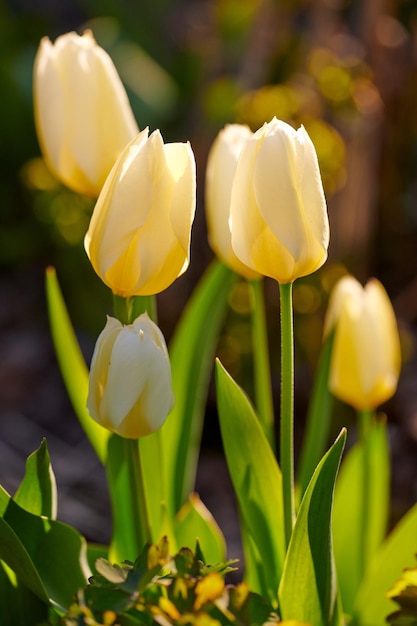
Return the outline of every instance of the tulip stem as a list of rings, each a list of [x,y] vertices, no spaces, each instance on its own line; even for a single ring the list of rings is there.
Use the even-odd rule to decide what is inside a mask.
[[[370,527],[370,513],[369,508],[372,501],[372,493],[371,460],[371,452],[369,444],[369,437],[376,420],[376,415],[374,409],[358,410],[358,435],[359,441],[362,447],[362,461],[363,465],[362,470],[362,506],[361,508],[362,512],[361,535],[360,539],[361,545],[361,566],[362,576],[365,572],[369,562],[369,549],[372,544],[369,536],[372,531]]]
[[[130,306],[130,298],[126,298],[113,294],[113,303],[114,315],[122,324],[126,325],[131,323]]]
[[[252,328],[254,363],[255,397],[256,405],[260,420],[267,438],[273,450],[275,450],[274,423],[274,414],[271,385],[269,352],[263,286],[263,280],[251,280],[254,297],[254,304],[252,316]]]
[[[152,542],[151,530],[149,521],[149,517],[145,491],[140,453],[139,441],[135,439],[128,439],[124,439],[130,491],[130,495],[132,507],[133,528],[135,529],[137,539],[138,555],[145,545]]]
[[[293,324],[292,283],[279,284],[280,294],[281,338],[281,392],[280,439],[280,461],[283,484],[283,500],[286,546],[289,544],[295,519],[294,490],[294,349]]]

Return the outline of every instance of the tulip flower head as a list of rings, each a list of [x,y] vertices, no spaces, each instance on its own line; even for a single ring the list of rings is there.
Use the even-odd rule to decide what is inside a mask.
[[[126,93],[116,69],[109,56],[95,41],[91,31],[86,31],[81,37],[73,32],[58,37],[54,44],[46,37],[41,40],[34,64],[34,103],[36,128],[42,152],[50,169],[63,183],[76,192],[94,197],[98,196],[106,178],[118,156],[129,141],[137,134],[138,130]]]
[[[190,145],[183,143],[164,144],[160,132],[156,131],[149,136],[146,128],[129,144],[120,156],[109,175],[96,204],[85,240],[86,251],[96,272],[115,294],[125,297],[156,294],[165,289],[188,268],[192,221],[194,220],[196,188],[195,160]]]
[[[325,335],[334,329],[334,341],[331,360],[329,382],[330,391],[338,398],[359,410],[373,409],[385,402],[395,393],[400,372],[401,362],[400,343],[395,315],[390,301],[382,284],[377,279],[371,279],[364,288],[352,277],[348,276],[341,279],[336,285],[332,293],[326,318]]]
[[[326,260],[329,241],[329,228],[326,204],[315,148],[303,126],[296,131],[289,125],[275,118],[270,122],[265,124],[246,141],[240,154],[233,182],[231,204],[231,221],[232,243],[234,251],[241,261],[260,274],[274,278],[280,283],[289,283],[318,269]]]
[[[116,318],[108,317],[107,324],[97,340],[91,364],[87,408],[92,418],[105,428],[123,437],[134,439],[147,435],[159,429],[164,422],[173,405],[173,399],[170,364],[165,340],[158,326],[152,322],[146,314],[142,314],[131,325],[123,326]]]
[[[236,272],[247,279],[260,278],[259,274],[241,262],[234,252],[232,247],[230,226],[229,221],[232,184],[239,156],[245,141],[253,135],[247,126],[236,124],[230,124],[225,126],[217,136],[208,155],[206,176],[205,203],[209,242],[212,249],[219,259]]]

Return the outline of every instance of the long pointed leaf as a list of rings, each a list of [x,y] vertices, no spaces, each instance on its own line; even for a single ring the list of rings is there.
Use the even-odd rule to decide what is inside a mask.
[[[207,270],[189,301],[175,332],[169,348],[173,380],[175,403],[174,408],[160,432],[163,444],[168,508],[174,515],[194,490],[196,472],[202,432],[205,404],[218,337],[227,306],[228,293],[237,275],[216,260]]]
[[[379,626],[385,623],[386,616],[398,608],[394,602],[386,597],[386,593],[400,577],[404,569],[415,567],[415,555],[417,551],[417,503],[406,514],[393,529],[374,557],[358,591],[354,612],[355,622],[363,626]]]
[[[46,439],[44,439],[41,444],[38,450],[31,454],[26,461],[26,470],[25,475],[13,499],[21,507],[31,513],[38,515],[43,515],[48,518],[55,519],[57,510],[57,496],[56,483],[50,460]]]
[[[214,518],[202,502],[197,494],[191,494],[189,500],[181,509],[177,515],[174,526],[177,543],[179,548],[195,545],[197,538],[207,564],[215,564],[225,561],[226,557],[226,546],[224,537]]]
[[[301,496],[303,495],[318,463],[322,457],[326,449],[330,427],[332,401],[332,397],[328,388],[328,380],[334,333],[330,333],[323,345],[313,386],[307,417],[306,427],[300,457],[298,475],[298,482],[300,486]]]
[[[220,426],[228,467],[246,529],[250,534],[259,553],[261,570],[257,575],[264,580],[263,588],[259,591],[274,603],[284,561],[285,549],[282,501],[282,477],[274,455],[256,415],[246,395],[230,376],[218,361],[216,367],[216,375],[218,406]]]
[[[334,553],[343,607],[346,613],[352,614],[357,593],[368,564],[385,537],[388,513],[390,484],[389,467],[389,454],[386,427],[385,423],[380,422],[372,429],[364,445],[357,443],[349,451],[343,461],[336,487],[333,514]],[[364,471],[370,487],[369,493],[365,493]]]
[[[53,340],[59,365],[67,391],[75,412],[85,432],[101,462],[104,464],[109,432],[93,420],[88,413],[86,406],[88,391],[88,370],[71,323],[59,285],[54,268],[48,267],[46,274],[46,289],[51,330]]]
[[[62,523],[29,513],[17,505],[5,490],[0,487],[0,557],[15,573],[18,579],[40,599],[62,609],[68,608],[76,591],[85,585],[90,572],[86,558],[86,541],[74,528]]]
[[[336,441],[320,462],[309,484],[301,503],[287,553],[282,577],[279,589],[279,603],[281,618],[285,620],[296,620],[319,626],[329,626],[336,623],[335,615],[337,611],[337,592],[332,550],[331,527],[331,513],[334,485],[347,433],[343,430]]]

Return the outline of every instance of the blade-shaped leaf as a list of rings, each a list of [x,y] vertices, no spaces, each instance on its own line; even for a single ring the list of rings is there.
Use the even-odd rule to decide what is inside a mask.
[[[100,460],[104,464],[109,432],[93,420],[88,413],[86,406],[88,391],[88,370],[71,323],[58,282],[54,268],[48,267],[46,274],[46,289],[51,330],[53,340],[58,361],[65,385],[74,410],[85,432]]]
[[[354,616],[361,626],[379,626],[385,622],[385,617],[390,613],[396,610],[397,605],[386,597],[386,593],[400,577],[405,568],[411,568],[415,566],[415,555],[417,551],[417,503],[406,514],[396,525],[375,555],[362,582],[357,595]]]
[[[331,513],[334,485],[347,434],[343,429],[336,441],[320,462],[314,473],[302,500],[287,552],[283,573],[279,589],[279,603],[281,618],[285,620],[297,620],[318,626],[329,626],[337,623],[335,616],[337,612],[337,592],[332,551],[331,528]]]
[[[6,491],[0,487],[0,557],[15,573],[19,580],[43,601],[49,602],[61,609],[67,608],[77,590],[85,585],[90,572],[86,559],[86,543],[83,537],[73,528],[65,524],[29,513],[16,504]]]
[[[0,561],[0,611],[2,624],[9,626],[26,626],[30,624],[37,624],[46,623],[48,616],[48,607],[47,603],[42,601],[31,591],[17,580],[14,574],[3,561]]]
[[[215,564],[225,561],[226,557],[226,546],[224,537],[214,518],[202,502],[196,493],[190,495],[188,502],[183,506],[177,515],[175,521],[175,533],[177,544],[179,548],[193,546],[198,538],[202,550],[206,564]]]
[[[15,502],[21,507],[31,513],[38,515],[43,515],[52,519],[56,519],[57,503],[57,498],[56,483],[50,460],[46,439],[43,440],[40,447],[27,458],[25,475],[14,497]]]
[[[303,495],[318,463],[326,450],[329,434],[332,404],[332,396],[329,391],[328,386],[328,380],[334,333],[330,333],[323,345],[313,386],[308,412],[306,425],[300,457],[298,475],[298,482],[300,486],[301,496]]]
[[[159,540],[162,535],[163,519],[163,509],[166,505],[167,497],[165,477],[165,466],[166,460],[163,447],[163,442],[160,430],[150,435],[142,438],[138,441],[140,449],[141,461],[143,472],[144,485],[151,527],[154,541]]]
[[[219,417],[222,439],[230,474],[239,504],[239,509],[247,530],[251,536],[260,556],[260,566],[262,570],[258,575],[264,580],[262,594],[272,602],[276,601],[276,594],[283,566],[285,551],[283,514],[282,505],[282,477],[274,455],[256,415],[246,395],[230,376],[218,361],[216,367],[216,379]]]
[[[373,427],[364,444],[357,443],[349,451],[343,461],[336,486],[333,513],[333,528],[335,561],[343,607],[346,613],[352,614],[356,596],[366,568],[385,537],[388,514],[390,486],[389,455],[386,423],[380,422]]]
[[[236,275],[216,260],[207,270],[187,304],[169,347],[175,400],[175,405],[165,424],[160,431],[163,443],[168,508],[173,515],[178,511],[194,489],[196,471],[202,432],[205,404],[218,337],[227,306],[227,301],[231,286],[236,279]],[[147,437],[143,444],[147,445]]]

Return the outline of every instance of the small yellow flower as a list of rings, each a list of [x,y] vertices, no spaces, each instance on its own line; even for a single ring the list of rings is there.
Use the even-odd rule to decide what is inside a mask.
[[[50,169],[63,183],[76,192],[90,196],[97,197],[112,166],[127,143],[137,134],[138,130],[124,87],[110,57],[95,41],[91,31],[86,31],[81,37],[73,32],[58,37],[54,44],[46,37],[41,40],[34,64],[34,103],[36,128],[43,155]]]
[[[400,372],[401,363],[400,340],[395,316],[391,303],[383,286],[377,279],[370,279],[364,289],[354,277],[347,276],[338,281],[332,293],[326,318],[325,329],[326,335],[334,328],[334,341],[330,367],[329,388],[336,397],[360,410],[376,408],[387,400],[395,393]]]
[[[209,242],[212,249],[219,259],[237,273],[248,279],[261,278],[259,274],[241,262],[233,251],[231,240],[230,218],[230,208],[232,185],[239,155],[245,142],[253,135],[247,126],[236,124],[231,124],[226,126],[217,136],[208,155],[206,175],[205,198],[205,205]]]
[[[231,204],[231,221],[232,243],[234,251],[242,262],[260,274],[274,278],[280,283],[289,283],[318,269],[326,260],[329,241],[329,226],[325,198],[315,149],[304,127],[300,127],[297,131],[287,124],[275,118],[263,126],[246,141],[240,154],[233,182]]]
[[[170,364],[165,340],[157,325],[152,322],[146,314],[142,314],[131,325],[123,326],[116,318],[108,317],[107,324],[97,340],[91,364],[87,408],[92,418],[109,430],[123,437],[134,439],[147,435],[159,429],[164,422],[173,405],[173,399]]]
[[[85,248],[94,269],[103,281],[115,294],[125,297],[157,294],[172,284],[188,267],[191,231],[195,211],[196,191],[195,161],[190,145],[186,143],[164,144],[160,131],[155,131],[149,136],[146,128],[125,148],[110,173],[96,204],[85,240]]]

